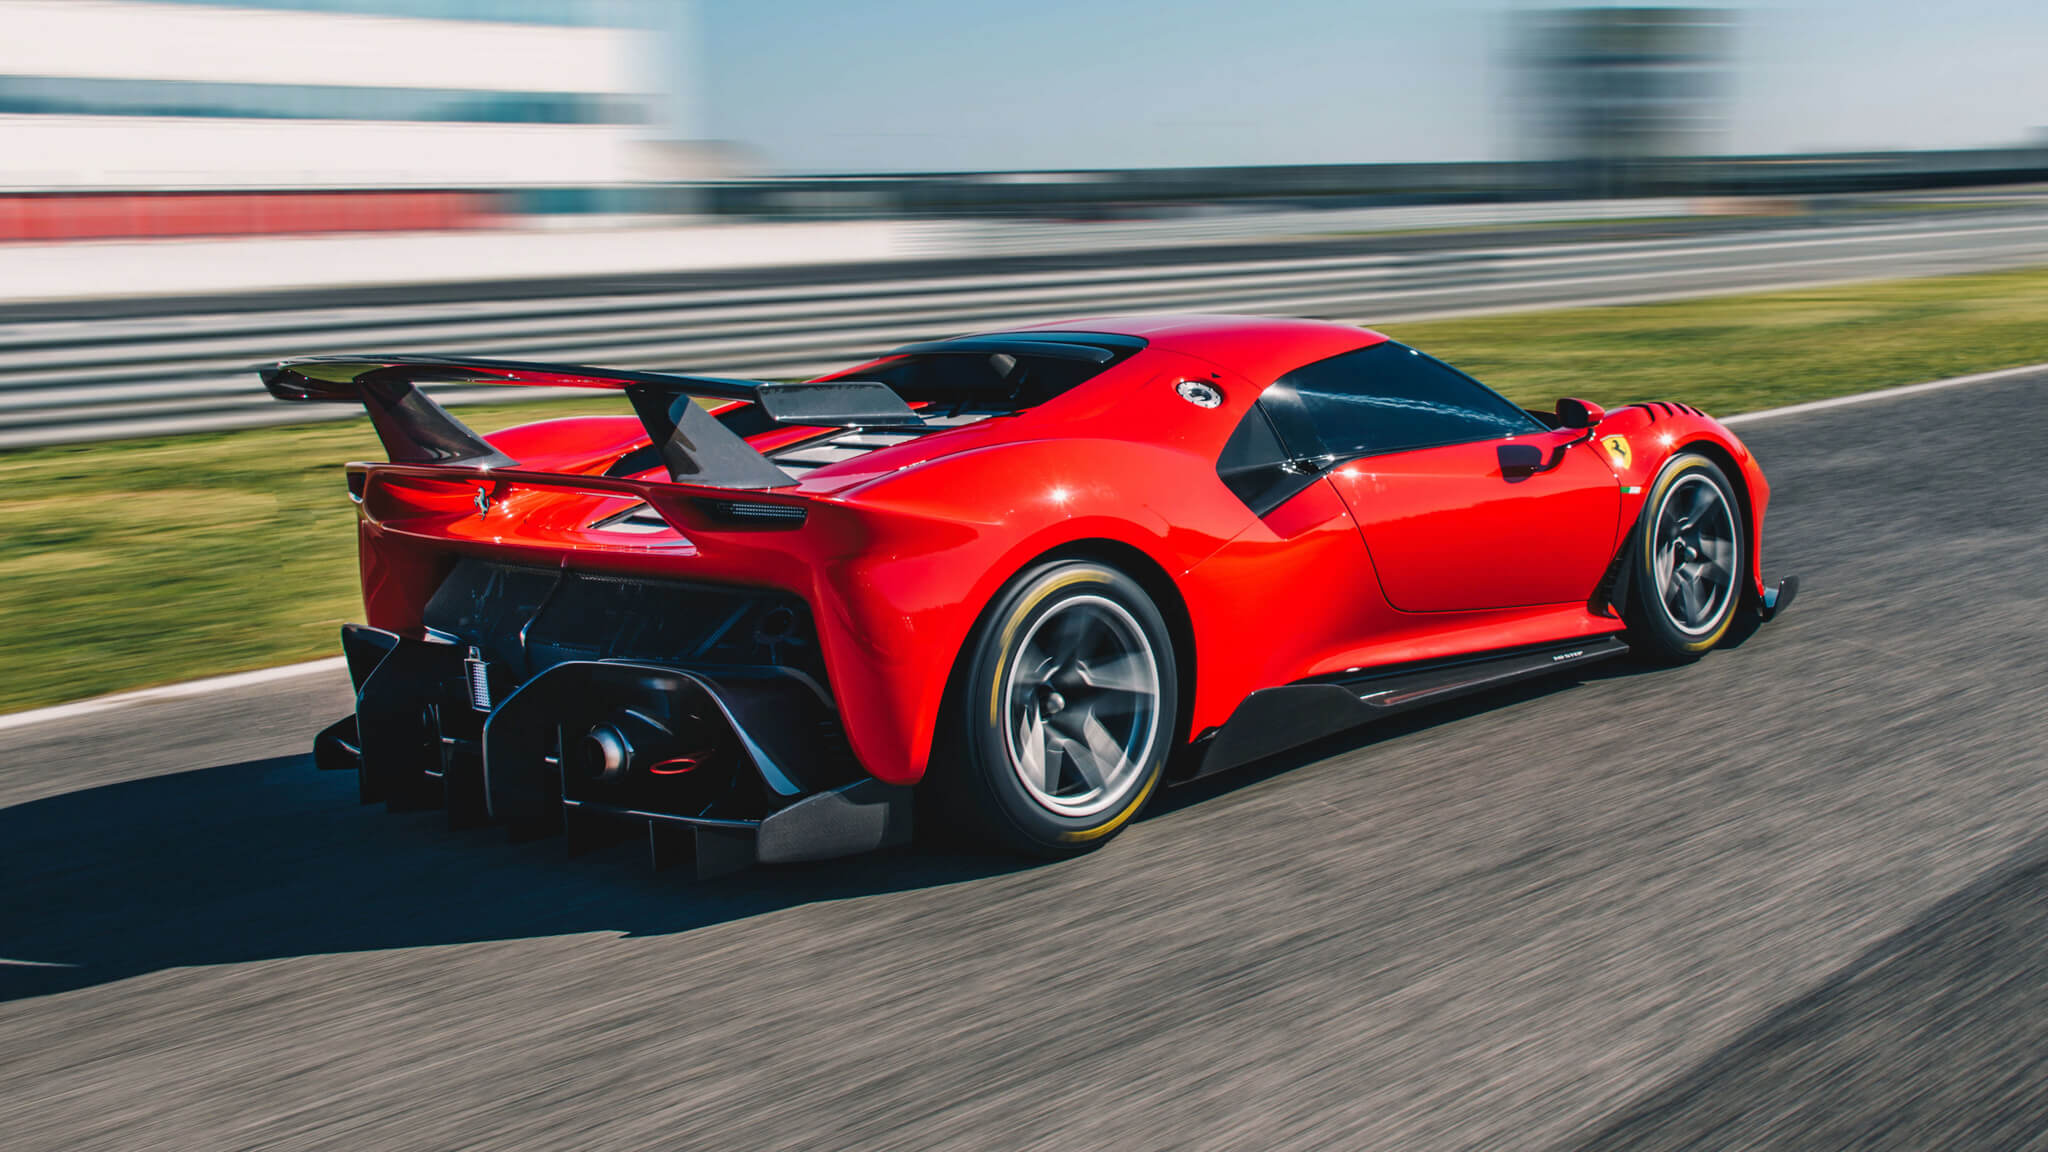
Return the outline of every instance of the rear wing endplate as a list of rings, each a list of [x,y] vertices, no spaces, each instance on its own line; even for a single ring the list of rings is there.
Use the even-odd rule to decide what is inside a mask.
[[[359,402],[365,407],[392,463],[497,468],[517,464],[453,416],[418,386],[438,383],[600,388],[624,391],[674,481],[716,487],[751,489],[782,487],[796,482],[694,399],[700,397],[752,402],[776,424],[829,427],[920,426],[923,422],[891,388],[879,382],[838,380],[795,384],[512,361],[419,355],[306,357],[261,366],[257,370],[268,392],[282,400],[302,402]]]

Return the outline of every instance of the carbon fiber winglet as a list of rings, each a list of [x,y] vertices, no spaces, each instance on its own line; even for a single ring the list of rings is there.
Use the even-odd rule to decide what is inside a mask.
[[[1758,618],[1764,622],[1769,622],[1791,604],[1799,588],[1798,576],[1785,577],[1775,588],[1767,588],[1757,606]]]

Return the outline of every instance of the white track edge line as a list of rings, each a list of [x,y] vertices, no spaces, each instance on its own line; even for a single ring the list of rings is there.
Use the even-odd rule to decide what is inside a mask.
[[[333,657],[313,661],[214,677],[101,696],[65,704],[0,716],[0,731],[29,726],[41,722],[87,715],[139,703],[196,696],[345,669],[346,663],[343,657]]]
[[[1734,425],[1855,405],[1910,395],[2048,371],[2048,361],[1894,387],[1737,414],[1721,419],[1723,425]]]
[[[71,703],[0,716],[0,732],[43,722],[91,714],[132,704],[189,697],[345,669],[344,658],[331,658],[179,683],[92,698]],[[1719,421],[1727,426],[1843,407],[2048,371],[2048,361],[1888,388],[1733,415]]]

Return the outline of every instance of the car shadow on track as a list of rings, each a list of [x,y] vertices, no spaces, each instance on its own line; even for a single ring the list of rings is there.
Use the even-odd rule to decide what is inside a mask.
[[[232,764],[88,788],[0,810],[0,1001],[86,987],[164,969],[342,952],[593,932],[663,936],[820,901],[975,881],[1039,866],[1028,860],[901,851],[803,866],[787,866],[693,883],[688,868],[656,874],[637,840],[571,858],[560,839],[513,845],[498,828],[450,829],[442,812],[393,812],[356,803],[353,775],[316,772],[305,755]],[[1554,677],[1432,707],[1328,738],[1161,793],[1144,816],[1154,818],[1373,743],[1575,686],[1583,677]],[[1615,661],[1583,678],[1638,674],[1643,669]]]
[[[0,810],[0,1002],[94,985],[168,968],[331,953],[601,931],[641,935],[672,934],[817,901],[972,881],[1029,866],[1017,860],[889,853],[820,865],[775,868],[693,884],[688,870],[653,872],[641,840],[569,858],[560,839],[513,845],[498,828],[451,830],[440,812],[401,812],[357,804],[352,774],[315,772],[306,756],[231,764],[84,789]]]
[[[1139,820],[1156,818],[1234,792],[1322,761],[1366,750],[1374,745],[1433,728],[1448,725],[1506,707],[1563,692],[1597,681],[1653,674],[1666,670],[1624,657],[1565,673],[1549,674],[1405,712],[1365,726],[1345,730],[1227,770],[1168,788],[1152,800]]]

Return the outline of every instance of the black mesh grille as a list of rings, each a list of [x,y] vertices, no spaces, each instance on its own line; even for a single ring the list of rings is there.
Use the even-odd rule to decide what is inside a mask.
[[[517,566],[467,558],[460,560],[426,606],[424,624],[478,648],[492,665],[508,670],[521,681],[553,665],[574,660],[624,659],[695,668],[772,665],[798,668],[823,683],[823,669],[809,610],[799,597],[772,591]]]

